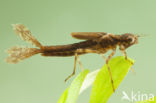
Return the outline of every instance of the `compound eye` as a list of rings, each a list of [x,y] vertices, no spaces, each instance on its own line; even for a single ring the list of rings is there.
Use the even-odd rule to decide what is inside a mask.
[[[128,38],[128,39],[132,45],[135,41],[135,38],[131,37]]]

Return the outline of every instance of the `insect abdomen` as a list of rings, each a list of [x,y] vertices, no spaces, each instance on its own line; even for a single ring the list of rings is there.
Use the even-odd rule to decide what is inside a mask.
[[[76,52],[76,49],[75,51],[71,51],[59,52],[45,52],[40,55],[45,56],[59,56],[57,57],[61,56],[60,57],[64,56],[62,57],[74,56]],[[80,54],[78,55],[84,54],[87,52],[82,52],[77,54]]]

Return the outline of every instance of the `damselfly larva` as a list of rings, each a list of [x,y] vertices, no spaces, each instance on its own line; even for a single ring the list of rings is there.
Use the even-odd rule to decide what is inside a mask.
[[[9,57],[7,57],[6,61],[10,63],[15,63],[19,62],[19,61],[30,57],[36,54],[40,54],[43,56],[55,56],[62,57],[75,56],[74,67],[72,74],[68,76],[65,80],[66,81],[75,74],[77,59],[78,61],[78,56],[81,55],[89,53],[96,53],[101,55],[105,54],[108,50],[112,50],[112,53],[105,59],[109,72],[111,79],[111,80],[113,91],[115,91],[114,85],[113,82],[113,78],[111,74],[111,69],[108,64],[108,63],[111,58],[115,53],[117,46],[119,46],[119,48],[123,53],[126,59],[127,59],[127,55],[125,49],[126,49],[131,46],[138,43],[138,35],[130,34],[132,33],[127,33],[120,35],[115,35],[110,33],[102,32],[75,32],[71,33],[72,37],[77,38],[75,39],[80,39],[84,40],[84,41],[77,43],[70,44],[64,45],[59,45],[53,46],[55,45],[49,46],[43,46],[36,38],[32,36],[30,30],[27,29],[24,25],[20,24],[15,24],[14,23],[13,28],[16,34],[22,38],[24,40],[31,43],[36,46],[36,48],[16,47],[12,47],[12,48],[8,50],[9,55],[10,53]],[[80,65],[80,60],[79,63]]]

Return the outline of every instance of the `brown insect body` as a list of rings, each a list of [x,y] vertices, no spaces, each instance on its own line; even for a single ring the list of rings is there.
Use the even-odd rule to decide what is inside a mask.
[[[108,64],[108,63],[111,58],[115,53],[117,45],[119,48],[123,53],[126,59],[127,57],[127,55],[125,49],[129,47],[134,44],[138,43],[138,37],[139,36],[128,33],[126,33],[122,35],[114,35],[109,33],[101,32],[75,32],[70,35],[75,38],[84,40],[86,40],[81,42],[65,45],[47,46],[43,46],[36,38],[31,35],[31,33],[24,25],[20,24],[16,24],[14,25],[13,25],[15,33],[19,36],[24,40],[31,43],[36,46],[36,48],[18,47],[12,47],[12,48],[8,50],[9,55],[6,60],[7,62],[11,63],[15,63],[19,62],[19,61],[30,57],[36,54],[42,53],[40,54],[43,56],[55,56],[62,57],[71,56],[75,56],[74,67],[72,74],[68,76],[65,80],[66,81],[75,74],[77,59],[79,63],[81,68],[82,68],[80,61],[78,58],[78,56],[83,54],[90,53],[96,53],[101,55],[105,53],[109,50],[112,50],[112,53],[107,57],[106,62],[111,79],[112,86],[114,92],[115,90],[113,82],[113,79],[111,74],[111,70]]]
[[[122,45],[126,48],[130,46],[131,44],[132,46],[132,39],[135,37],[131,34],[127,34],[129,33],[122,35],[105,34],[105,35],[98,36],[98,38],[91,39],[77,43],[65,45],[51,46],[44,46],[42,49],[42,55],[45,56],[74,56],[76,51],[79,49],[80,49],[82,50],[78,52],[78,55],[80,55],[88,53],[87,49],[88,50],[94,51],[92,52],[94,53],[103,54],[107,52],[109,50],[116,48],[118,46]],[[137,39],[137,37],[134,42],[136,43]],[[100,33],[103,34],[103,33],[104,32]],[[97,33],[96,31],[95,33]]]
[[[87,40],[85,41],[84,41],[77,43],[65,45],[51,46],[45,46],[43,47],[43,51],[42,55],[45,56],[74,56],[77,49],[85,49],[93,47],[97,45],[97,42],[92,40]],[[85,52],[81,53],[77,53],[80,54],[85,54]]]

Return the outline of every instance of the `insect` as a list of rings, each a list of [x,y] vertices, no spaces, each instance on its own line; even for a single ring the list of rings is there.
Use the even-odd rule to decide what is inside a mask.
[[[75,56],[74,67],[72,74],[68,76],[65,80],[66,81],[75,74],[76,67],[77,61],[78,61],[81,66],[81,63],[79,59],[79,55],[81,55],[89,53],[94,53],[102,55],[103,58],[104,56],[104,55],[107,51],[112,50],[112,53],[106,58],[105,59],[111,79],[111,80],[113,91],[115,91],[114,85],[113,82],[113,78],[111,73],[111,69],[108,64],[109,61],[114,54],[115,54],[117,46],[119,46],[120,51],[121,50],[125,57],[125,59],[127,59],[127,55],[125,50],[129,47],[133,45],[138,43],[138,35],[130,34],[132,33],[127,33],[120,35],[114,35],[110,33],[102,32],[75,32],[71,33],[71,36],[77,39],[81,39],[85,41],[83,41],[78,43],[76,43],[65,45],[59,45],[53,46],[55,45],[49,46],[44,46],[34,37],[32,35],[29,29],[27,29],[24,25],[20,24],[15,24],[14,23],[13,28],[16,34],[22,38],[24,40],[31,43],[36,46],[36,48],[20,47],[13,47],[7,51],[10,55],[7,57],[6,61],[10,63],[15,63],[19,62],[19,61],[30,57],[36,54],[40,54],[43,56],[55,56],[62,57]]]

